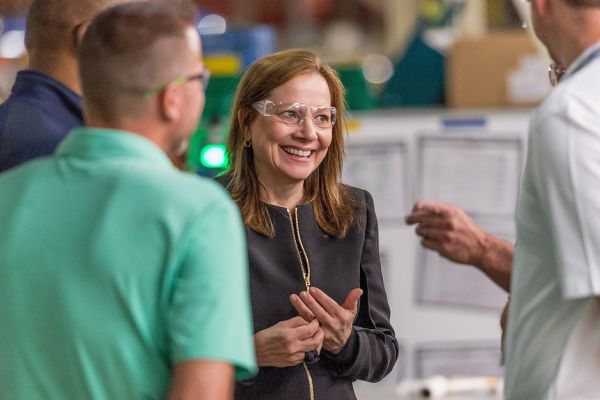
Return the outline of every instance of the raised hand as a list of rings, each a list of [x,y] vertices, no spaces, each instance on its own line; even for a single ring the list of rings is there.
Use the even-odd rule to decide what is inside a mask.
[[[407,224],[417,224],[416,233],[423,238],[422,245],[427,248],[438,252],[442,256],[458,263],[474,265],[479,264],[486,248],[487,235],[461,208],[448,204],[430,201],[420,201],[415,203],[411,212],[406,218]]]
[[[509,291],[514,245],[505,241],[486,232],[470,218],[464,210],[454,205],[431,201],[417,201],[410,214],[405,217],[408,225],[417,224],[416,234],[423,238],[421,242],[423,247],[437,252],[443,257],[457,263],[476,266],[502,288]]]

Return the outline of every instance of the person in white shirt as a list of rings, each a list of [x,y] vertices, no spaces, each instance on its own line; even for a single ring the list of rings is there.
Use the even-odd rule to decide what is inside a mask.
[[[561,80],[539,107],[530,125],[528,153],[517,211],[517,243],[511,280],[511,301],[506,348],[505,399],[596,399],[600,398],[600,285],[600,0],[531,0],[532,25],[537,36],[545,45],[556,64],[564,66],[565,70]]]

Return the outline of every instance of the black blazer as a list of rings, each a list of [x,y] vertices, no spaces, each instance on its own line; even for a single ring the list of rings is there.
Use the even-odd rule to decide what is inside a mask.
[[[338,400],[355,399],[352,382],[357,379],[373,382],[379,381],[392,370],[398,356],[398,345],[389,319],[390,312],[383,282],[379,256],[378,227],[372,197],[367,191],[350,187],[351,194],[361,205],[361,217],[343,238],[332,237],[323,232],[316,222],[312,204],[297,206],[298,225],[300,237],[311,266],[311,285],[321,289],[336,301],[341,304],[350,290],[357,287],[362,288],[364,292],[360,300],[359,309],[350,338],[340,353],[334,354],[322,351],[319,362],[307,366],[313,379],[315,400]],[[269,238],[246,227],[248,243],[250,275],[250,288],[255,333],[282,321],[298,316],[288,297],[305,289],[299,257],[289,213],[286,208],[269,205],[268,210],[275,227],[275,237]],[[262,367],[254,379],[236,384],[235,400],[309,400],[309,382],[304,366],[300,365],[284,368]]]

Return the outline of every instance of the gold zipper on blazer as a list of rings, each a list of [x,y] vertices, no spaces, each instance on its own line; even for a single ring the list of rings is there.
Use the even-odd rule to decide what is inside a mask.
[[[310,373],[308,365],[304,362],[303,361],[303,366],[306,373],[309,386],[309,392],[310,400],[315,400],[314,389],[314,385],[311,373]]]
[[[309,291],[311,284],[310,280],[311,276],[311,272],[310,263],[306,252],[302,243],[300,235],[298,217],[297,212],[297,208],[294,208],[294,217],[288,208],[287,211],[290,218],[290,222],[292,230],[294,243],[296,248],[299,259],[301,270],[302,275],[307,292]]]
[[[297,208],[294,208],[294,217],[288,208],[287,210],[292,230],[294,243],[299,259],[302,275],[307,293],[309,290],[311,285],[310,278],[311,273],[309,260],[301,240],[299,228]],[[313,379],[308,366],[304,361],[303,366],[308,380],[310,400],[315,400]]]

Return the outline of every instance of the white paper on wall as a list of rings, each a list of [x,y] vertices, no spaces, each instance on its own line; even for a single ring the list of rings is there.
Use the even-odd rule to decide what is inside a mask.
[[[477,136],[464,137],[432,135],[420,137],[418,146],[419,156],[420,198],[452,203],[463,208],[472,215],[495,216],[512,219],[516,206],[522,162],[522,144],[520,138],[491,138],[484,134]]]
[[[522,144],[520,139],[491,137],[484,135],[466,138],[462,137],[427,135],[419,139],[420,189],[420,198],[451,203],[463,208],[486,231],[511,243],[515,241],[514,212],[517,200],[522,161]],[[486,309],[496,312],[502,308],[506,302],[507,294],[480,271],[474,267],[456,264],[440,256],[435,252],[420,248],[417,260],[417,302],[446,306],[453,306]]]
[[[374,200],[378,221],[402,221],[409,210],[408,199],[408,189],[409,185],[407,174],[406,145],[402,142],[393,142],[375,143],[350,145],[346,150],[346,158],[344,162],[343,181],[347,184],[361,188],[370,192]]]
[[[428,378],[436,375],[440,375],[448,377],[457,376],[503,376],[503,369],[500,364],[501,356],[500,343],[453,343],[439,343],[418,345],[415,351],[414,355],[416,378]]]

